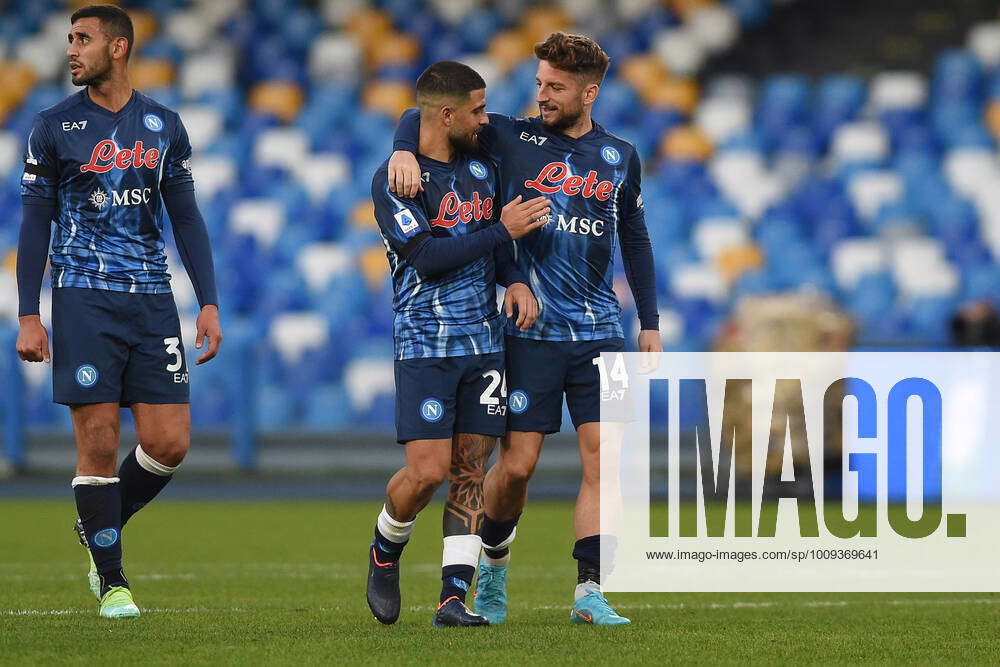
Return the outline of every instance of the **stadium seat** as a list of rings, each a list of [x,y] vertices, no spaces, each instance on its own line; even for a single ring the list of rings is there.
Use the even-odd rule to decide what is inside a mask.
[[[671,280],[671,291],[677,298],[694,300],[703,299],[714,302],[722,301],[727,296],[727,289],[717,269],[711,263],[691,264],[681,267],[674,271]]]
[[[329,334],[327,320],[317,313],[309,312],[289,312],[278,315],[272,322],[268,336],[269,341],[285,363],[291,364],[296,362],[311,351],[324,347],[329,343]]]
[[[385,395],[392,396],[395,384],[393,365],[391,359],[375,359],[362,357],[349,362],[344,374],[344,381],[353,410],[357,413],[368,412],[379,395]]]
[[[271,167],[280,167],[291,172],[298,165],[309,152],[309,140],[304,132],[295,128],[274,128],[261,132],[258,136],[254,146],[254,159],[258,164]]]
[[[984,68],[995,68],[1000,66],[1000,21],[992,21],[978,24],[970,30],[967,40],[967,48],[979,61]]]
[[[233,207],[230,219],[230,227],[234,232],[247,234],[255,238],[260,245],[268,247],[274,244],[286,223],[284,214],[280,206],[268,199],[250,199],[240,201]]]
[[[839,241],[833,247],[831,251],[831,267],[839,287],[846,290],[854,289],[864,276],[882,271],[887,266],[881,242],[875,239],[865,238],[853,238]]]
[[[346,273],[352,269],[352,257],[350,253],[343,245],[332,243],[313,243],[303,247],[296,260],[296,265],[312,292],[318,294],[326,290],[332,280]]]

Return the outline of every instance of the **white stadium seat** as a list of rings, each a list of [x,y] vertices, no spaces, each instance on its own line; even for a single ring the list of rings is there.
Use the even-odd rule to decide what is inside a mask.
[[[285,363],[297,363],[307,352],[326,346],[329,342],[329,327],[326,318],[316,312],[305,311],[303,312],[286,312],[275,317],[270,326],[269,337],[272,346],[282,358]]]
[[[847,123],[838,128],[833,138],[831,152],[834,159],[840,162],[859,162],[876,161],[884,159],[888,154],[890,146],[888,137],[884,129],[879,124],[872,122]]]
[[[15,169],[21,170],[23,155],[22,140],[10,132],[4,131],[0,131],[0,177],[4,176]]]
[[[314,293],[323,292],[333,278],[346,274],[353,267],[354,259],[351,253],[344,245],[335,243],[311,243],[302,248],[296,259],[296,266],[303,277],[310,290]]]
[[[863,276],[881,271],[886,267],[886,263],[881,242],[873,238],[849,238],[838,241],[831,250],[831,265],[836,282],[842,289],[852,289]]]
[[[362,54],[361,47],[355,39],[345,34],[326,33],[314,41],[310,49],[308,60],[309,75],[315,81],[353,81],[359,78],[362,66]]]
[[[181,67],[179,79],[181,94],[186,99],[192,99],[204,93],[230,87],[235,79],[236,74],[232,54],[226,49],[217,48],[207,52],[190,55]]]
[[[736,40],[739,34],[739,21],[731,9],[722,4],[699,7],[692,13],[688,22],[688,28],[696,40],[710,53],[717,53],[728,49]]]
[[[672,292],[678,297],[689,299],[706,299],[717,302],[726,299],[727,289],[715,267],[706,264],[693,264],[681,267],[673,273],[671,283]]]
[[[348,364],[344,374],[346,386],[353,409],[358,412],[364,412],[370,408],[375,398],[379,395],[392,394],[395,389],[394,367],[392,359],[384,359],[360,358],[353,360]]]
[[[693,244],[703,258],[714,260],[721,252],[728,248],[746,243],[748,236],[745,228],[738,218],[707,218],[696,223],[692,232]]]
[[[925,104],[927,96],[927,83],[923,76],[917,72],[901,71],[879,73],[873,80],[870,89],[870,100],[873,107],[877,110],[918,109]]]
[[[994,68],[1000,65],[1000,22],[991,21],[978,24],[970,30],[967,41],[967,47],[983,65],[989,68]]]
[[[309,151],[309,140],[304,131],[296,128],[276,128],[263,131],[259,136],[254,147],[254,160],[259,164],[264,166],[279,167],[289,170],[293,169]]]
[[[221,116],[217,110],[207,105],[186,105],[177,110],[183,122],[194,152],[206,149],[223,129],[224,124]]]
[[[882,205],[900,200],[904,192],[904,185],[902,179],[895,172],[887,170],[861,172],[851,179],[848,186],[848,194],[858,213],[865,219],[873,219]]]
[[[688,28],[672,28],[661,31],[654,37],[652,49],[655,54],[667,67],[672,72],[683,75],[693,75],[700,69],[707,55],[706,50]]]
[[[728,139],[749,129],[752,117],[750,104],[745,100],[738,98],[715,96],[704,100],[698,106],[694,114],[694,122],[716,145],[722,143]]]
[[[244,199],[234,205],[230,215],[230,226],[233,231],[253,236],[262,246],[271,247],[286,223],[284,210],[279,204],[267,199]]]
[[[200,154],[195,153],[192,159],[192,172],[195,183],[196,191],[200,200],[209,200],[219,191],[228,189],[236,183],[237,169],[230,158],[223,156]]]
[[[901,240],[892,246],[892,273],[902,292],[908,296],[917,297],[936,297],[953,295],[957,289],[959,281],[957,273],[945,257],[944,250],[940,242],[926,237]]]
[[[352,177],[350,161],[343,155],[332,153],[304,155],[296,164],[292,165],[292,172],[295,178],[306,190],[313,202],[322,202],[332,189],[349,183]]]

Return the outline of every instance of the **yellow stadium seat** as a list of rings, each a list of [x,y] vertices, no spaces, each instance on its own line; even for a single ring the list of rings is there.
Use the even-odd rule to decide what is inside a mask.
[[[4,271],[11,275],[15,275],[16,271],[16,249],[8,250],[3,257],[3,261],[0,263],[3,267]]]
[[[159,31],[156,19],[154,15],[148,11],[136,9],[127,9],[128,13],[133,23],[135,41],[134,42],[136,51],[140,48]]]
[[[502,72],[508,72],[533,54],[533,42],[524,32],[513,30],[507,30],[496,34],[489,44],[488,53],[494,62]]]
[[[420,56],[420,47],[418,42],[411,37],[397,33],[392,33],[372,44],[368,53],[370,67],[376,69],[387,64],[408,64],[413,62]]]
[[[748,243],[741,245],[729,247],[721,251],[716,258],[716,267],[720,274],[727,283],[731,284],[737,280],[742,274],[759,269],[764,265],[764,254],[756,244]]]
[[[686,20],[693,12],[702,7],[709,6],[715,4],[715,0],[666,0],[665,4],[683,19]]]
[[[350,223],[352,227],[359,229],[378,229],[378,225],[375,216],[375,210],[374,203],[370,200],[358,202],[352,210],[350,216]]]
[[[102,0],[98,2],[95,0],[69,0],[67,8],[68,12],[70,15],[77,10],[89,5],[98,4],[104,4],[121,6],[121,2],[117,0]]]
[[[711,141],[699,130],[691,126],[683,126],[674,128],[666,132],[660,143],[660,152],[663,157],[673,160],[693,161],[704,162],[711,156],[713,148]]]
[[[682,77],[669,76],[655,86],[648,86],[639,90],[639,94],[646,103],[653,108],[674,110],[688,115],[692,113],[698,102],[700,93],[697,85],[694,80]]]
[[[373,292],[381,292],[388,284],[389,269],[384,246],[379,245],[366,248],[359,257],[360,268],[369,290]]]
[[[144,90],[159,87],[166,87],[173,84],[176,74],[172,63],[167,60],[138,59],[133,61],[129,68],[129,74],[132,85],[139,90]]]
[[[987,106],[985,113],[985,121],[988,128],[995,138],[1000,139],[1000,99],[993,99]]]
[[[390,34],[393,30],[391,19],[386,13],[373,9],[365,9],[352,14],[346,22],[344,27],[346,31],[357,39],[367,53],[381,40]]]
[[[654,56],[646,54],[629,57],[621,63],[618,71],[619,77],[626,81],[633,89],[640,93],[646,89],[657,86],[667,79],[668,73],[666,68],[662,61]]]
[[[303,93],[300,87],[295,83],[286,81],[266,81],[256,85],[249,93],[249,105],[255,112],[274,115],[283,122],[290,123],[296,118],[303,103]]]
[[[569,30],[572,25],[572,21],[566,12],[558,6],[550,5],[531,8],[526,11],[522,18],[522,27],[524,33],[532,45],[536,42],[544,41],[552,32]]]
[[[37,77],[34,69],[26,63],[14,61],[0,61],[0,120],[4,119],[8,114],[19,106],[35,85]]]
[[[363,103],[366,108],[384,113],[394,120],[398,118],[405,110],[416,105],[414,94],[410,85],[397,81],[375,81],[367,86],[363,95]]]

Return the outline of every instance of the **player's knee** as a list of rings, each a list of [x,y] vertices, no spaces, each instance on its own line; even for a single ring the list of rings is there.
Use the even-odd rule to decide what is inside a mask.
[[[187,437],[179,435],[172,437],[143,440],[140,445],[147,456],[160,465],[171,468],[177,467],[185,458],[189,449],[189,441]]]
[[[526,484],[532,477],[538,459],[529,459],[523,458],[518,460],[506,460],[504,463],[504,470],[509,484]]]
[[[441,485],[447,476],[447,467],[433,461],[415,466],[411,473],[411,478],[417,489],[418,494],[422,495],[432,493]]]

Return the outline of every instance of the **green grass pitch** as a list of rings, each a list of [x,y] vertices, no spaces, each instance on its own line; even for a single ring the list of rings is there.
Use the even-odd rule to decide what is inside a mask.
[[[0,501],[0,665],[49,664],[318,664],[519,664],[749,663],[1000,663],[1000,594],[621,594],[609,596],[621,613],[634,619],[625,629],[570,626],[567,614],[575,581],[570,504],[542,502],[530,504],[518,533],[510,577],[511,611],[506,625],[480,629],[437,629],[430,626],[439,588],[441,507],[434,504],[423,513],[402,563],[403,612],[397,625],[384,628],[371,617],[365,602],[366,551],[379,502],[159,502],[137,515],[125,533],[126,565],[143,618],[114,622],[99,619],[85,580],[85,556],[70,529],[75,511],[70,496],[64,501]]]

